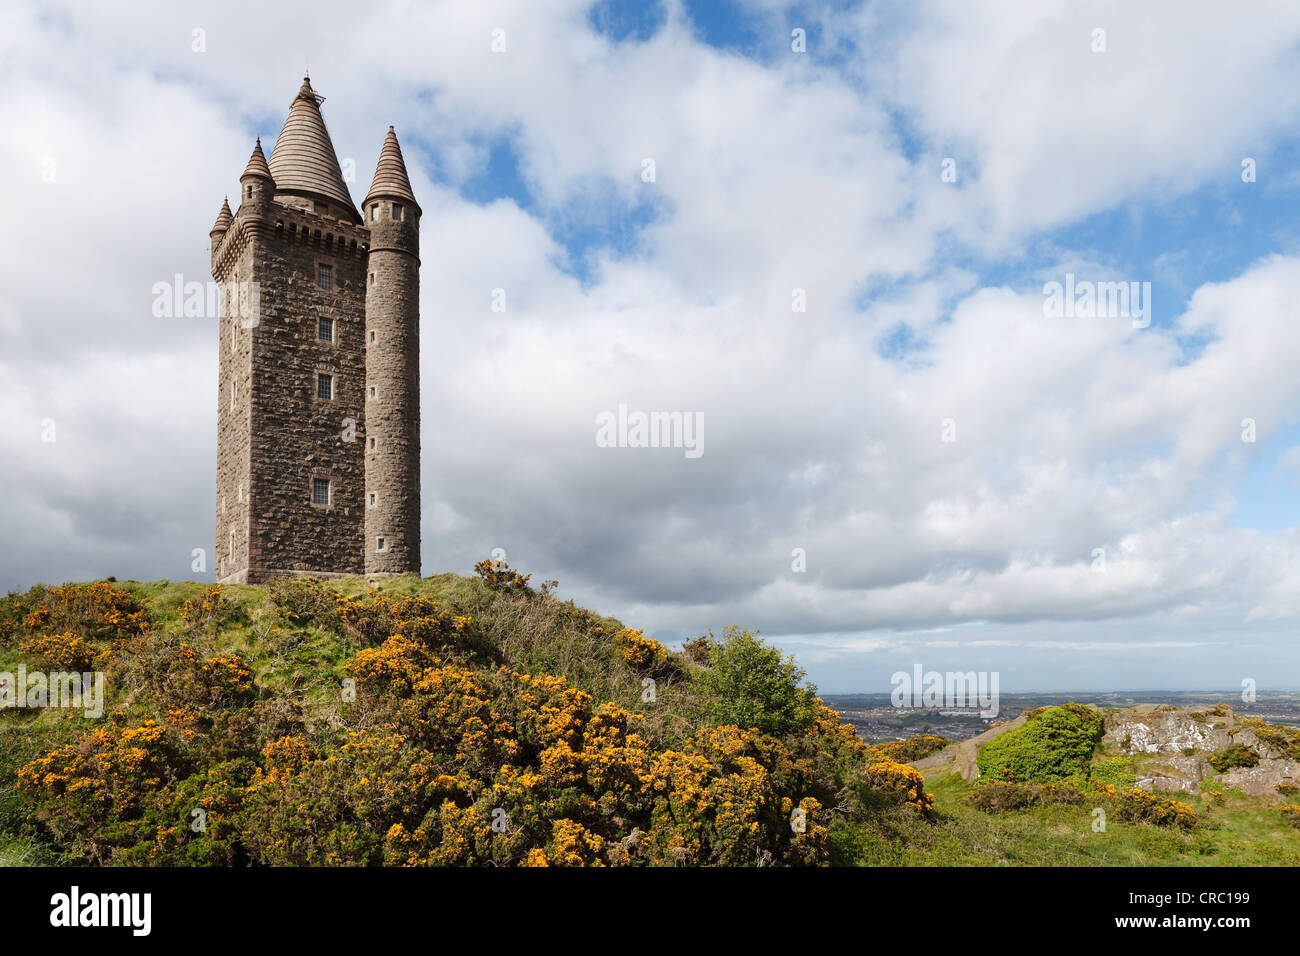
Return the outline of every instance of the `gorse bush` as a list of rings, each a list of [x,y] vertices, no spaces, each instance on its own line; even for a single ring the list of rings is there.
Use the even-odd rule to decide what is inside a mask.
[[[1233,744],[1228,747],[1212,754],[1207,758],[1210,765],[1216,772],[1223,773],[1233,768],[1240,767],[1252,767],[1257,765],[1260,759],[1259,754],[1252,748],[1243,744]]]
[[[941,750],[954,741],[938,735],[925,733],[896,741],[890,741],[871,745],[870,750],[873,757],[879,759],[888,759],[897,762],[907,763],[922,759]]]
[[[1131,823],[1144,823],[1164,827],[1174,827],[1190,830],[1197,826],[1198,818],[1193,808],[1187,803],[1157,796],[1151,792],[1135,787],[1118,788],[1095,781],[1093,786],[1098,792],[1111,799],[1114,812],[1120,820]]]
[[[984,778],[1022,782],[1048,781],[1087,774],[1091,758],[1102,735],[1104,719],[1101,713],[1085,706],[1071,703],[1057,707],[1043,708],[1031,713],[1025,724],[984,744],[977,758],[977,765]]]
[[[296,577],[256,588],[165,585],[150,616],[133,619],[128,591],[48,599],[54,588],[0,605],[6,648],[75,664],[110,650],[108,711],[103,720],[50,722],[47,748],[0,760],[0,794],[0,834],[37,835],[73,863],[150,865],[813,865],[846,861],[838,834],[884,808],[928,814],[934,803],[919,772],[872,753],[851,728],[817,699],[794,663],[743,631],[710,643],[706,667],[634,631],[558,600],[495,564],[478,580],[442,578],[437,598],[417,579],[396,579],[368,592]],[[120,636],[104,631],[106,607],[128,615]]]

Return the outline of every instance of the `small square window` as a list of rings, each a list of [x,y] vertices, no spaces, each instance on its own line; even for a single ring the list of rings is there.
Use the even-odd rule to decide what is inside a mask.
[[[380,537],[377,541],[377,551],[382,552],[387,551],[386,542],[386,538]]]
[[[318,339],[323,342],[333,342],[334,338],[334,319],[326,317],[318,317]]]
[[[402,221],[404,217],[404,207],[400,204],[394,203],[392,206],[392,218],[397,221]]]
[[[327,290],[331,289],[332,281],[332,266],[328,264],[318,264],[318,273],[317,284],[320,289]]]
[[[318,373],[317,384],[317,399],[333,400],[333,376],[328,374]]]
[[[330,483],[329,479],[314,478],[312,484],[312,504],[318,506],[329,506],[330,502]]]

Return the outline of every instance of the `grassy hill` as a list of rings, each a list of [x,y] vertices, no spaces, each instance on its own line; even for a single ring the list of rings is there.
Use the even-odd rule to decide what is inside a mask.
[[[795,663],[741,629],[698,639],[677,654],[612,619],[582,609],[507,568],[483,562],[472,579],[454,575],[329,582],[286,578],[261,587],[111,581],[38,588],[0,600],[0,673],[102,672],[105,685],[102,716],[21,698],[0,713],[0,863],[112,865],[784,865],[1071,863],[1300,863],[1300,833],[1273,799],[1212,786],[1187,801],[1197,820],[1134,816],[1123,809],[1140,761],[1071,739],[1067,780],[962,780],[943,738],[928,735],[870,747],[817,698]],[[1069,719],[1052,716],[1027,737],[1050,743]],[[1037,751],[1016,764],[1035,774],[1053,761]],[[1104,833],[1091,827],[1097,805],[1112,811]]]

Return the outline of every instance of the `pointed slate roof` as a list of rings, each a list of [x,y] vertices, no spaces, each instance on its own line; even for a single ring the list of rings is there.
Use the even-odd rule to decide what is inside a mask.
[[[222,206],[216,221],[213,227],[210,231],[210,235],[213,234],[227,231],[233,219],[227,197],[223,201]]]
[[[305,77],[302,86],[292,103],[288,116],[271,154],[268,167],[276,182],[276,194],[322,199],[347,209],[356,220],[360,219],[346,187],[338,160],[319,107],[323,99],[311,87],[309,78]]]
[[[251,175],[259,176],[274,181],[261,147],[259,137],[256,142],[254,150],[244,171],[241,175],[241,180],[245,177]]]
[[[394,127],[390,125],[387,135],[383,144],[374,179],[362,206],[367,205],[372,199],[380,197],[402,199],[419,208],[412,191],[401,150],[395,134]]]

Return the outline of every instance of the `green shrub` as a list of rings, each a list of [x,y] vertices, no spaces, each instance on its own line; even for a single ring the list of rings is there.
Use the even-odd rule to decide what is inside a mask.
[[[707,696],[705,710],[710,722],[717,725],[734,724],[746,729],[756,728],[765,733],[779,735],[804,728],[817,717],[815,689],[803,685],[805,675],[791,657],[783,658],[777,649],[766,644],[747,631],[730,626],[724,633],[724,639],[711,648],[711,666],[705,673]]]
[[[1098,711],[1074,703],[1035,711],[1023,726],[985,744],[977,757],[977,766],[985,778],[1025,782],[1058,779],[1079,775],[1086,776],[1093,753],[1102,734],[1104,719]]]

